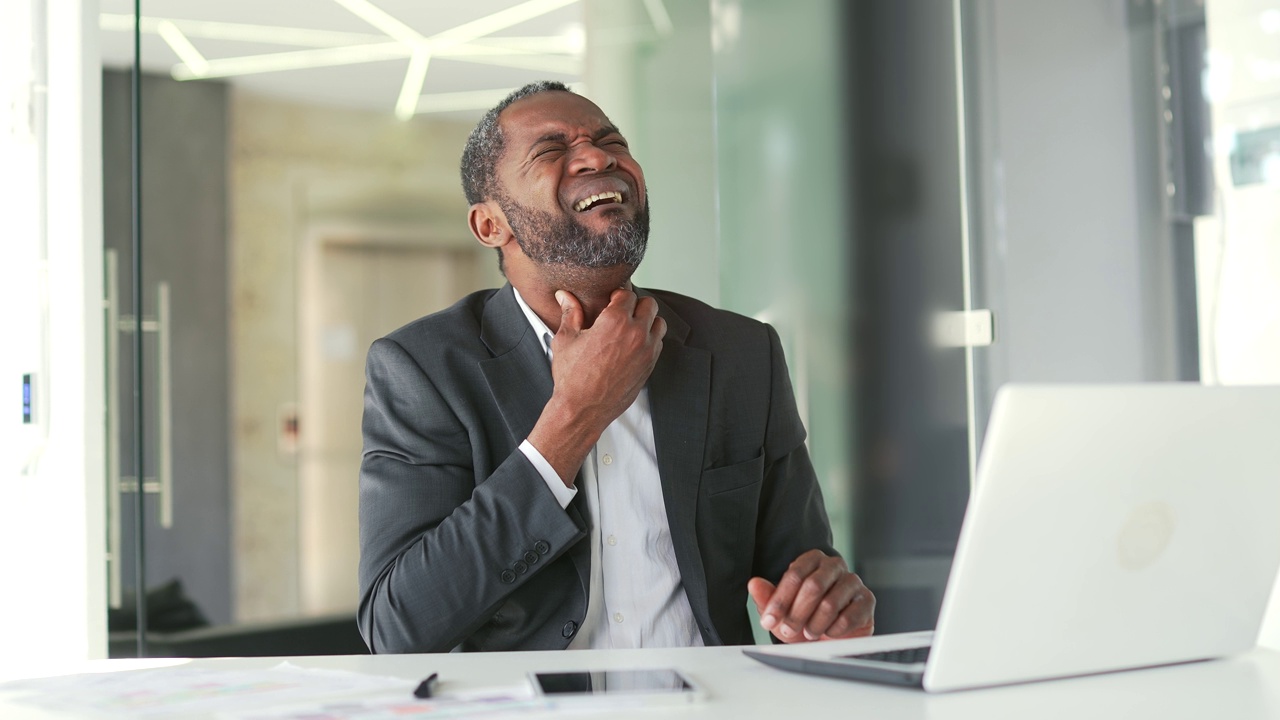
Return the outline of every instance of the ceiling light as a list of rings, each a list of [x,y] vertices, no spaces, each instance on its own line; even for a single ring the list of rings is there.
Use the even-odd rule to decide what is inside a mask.
[[[429,49],[426,45],[418,45],[411,56],[409,64],[395,108],[395,115],[401,120],[408,120],[415,114],[431,56]]]
[[[211,78],[354,64],[402,58],[411,55],[411,49],[399,42],[382,43],[344,47],[315,49],[210,60],[204,74],[196,75],[186,64],[175,66],[171,75],[177,80],[190,80],[198,77]]]
[[[203,77],[208,70],[210,64],[181,31],[171,21],[163,20],[157,24],[156,31],[196,77]]]
[[[373,5],[367,0],[333,0],[337,3],[396,40],[411,46],[419,45],[424,41],[424,37],[406,24]]]

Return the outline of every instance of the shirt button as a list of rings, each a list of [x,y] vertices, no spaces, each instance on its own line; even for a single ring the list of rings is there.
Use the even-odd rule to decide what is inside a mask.
[[[610,454],[605,454],[602,459],[603,464],[607,466],[612,464],[613,460]]]
[[[620,613],[615,613],[614,618],[614,620],[618,623],[622,623],[624,618],[622,614]]]
[[[607,543],[611,546],[615,546],[617,543],[616,537],[613,535],[609,535],[607,539]]]
[[[573,636],[576,631],[577,627],[576,623],[573,621],[567,621],[562,629],[562,636],[566,638]]]

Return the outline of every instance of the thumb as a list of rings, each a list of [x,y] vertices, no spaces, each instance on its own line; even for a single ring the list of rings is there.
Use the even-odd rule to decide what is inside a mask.
[[[580,303],[572,293],[564,290],[556,290],[555,297],[561,307],[562,313],[560,325],[557,334],[570,333],[574,334],[581,331],[584,319],[584,314]]]
[[[749,593],[752,599],[756,604],[758,612],[763,613],[765,607],[771,598],[776,588],[774,584],[760,577],[754,577],[749,580],[747,587]]]

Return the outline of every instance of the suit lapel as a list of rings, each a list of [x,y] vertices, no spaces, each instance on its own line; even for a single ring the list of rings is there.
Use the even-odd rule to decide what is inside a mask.
[[[706,580],[696,535],[696,511],[704,453],[710,396],[711,356],[707,350],[686,346],[684,342],[689,333],[689,326],[659,299],[659,314],[669,325],[661,355],[648,382],[655,445],[662,489],[676,558],[684,588],[700,626],[715,631],[709,616]],[[720,642],[718,637],[706,638],[709,644]],[[649,295],[644,290],[637,290],[638,294]]]
[[[518,305],[511,285],[507,284],[487,301],[482,317],[481,338],[494,356],[479,363],[490,389],[493,400],[508,430],[513,448],[519,445],[531,432],[552,394],[553,382],[544,347]],[[568,552],[576,567],[585,597],[589,589],[590,549],[588,543],[578,542]],[[566,509],[574,523],[584,530],[588,527],[581,509],[581,492]]]
[[[549,365],[542,344],[517,304],[512,287],[508,283],[486,303],[482,319],[481,338],[494,356],[479,363],[489,385],[495,403],[515,444],[522,442],[536,423],[552,392],[553,386]]]

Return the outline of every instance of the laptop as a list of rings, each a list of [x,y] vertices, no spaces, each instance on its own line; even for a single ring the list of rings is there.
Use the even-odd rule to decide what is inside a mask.
[[[1192,384],[1005,386],[997,394],[935,631],[743,650],[749,657],[779,668],[808,674],[916,686],[932,693],[1180,663],[1234,654],[1254,647],[1280,561],[1280,387],[1210,387]]]

